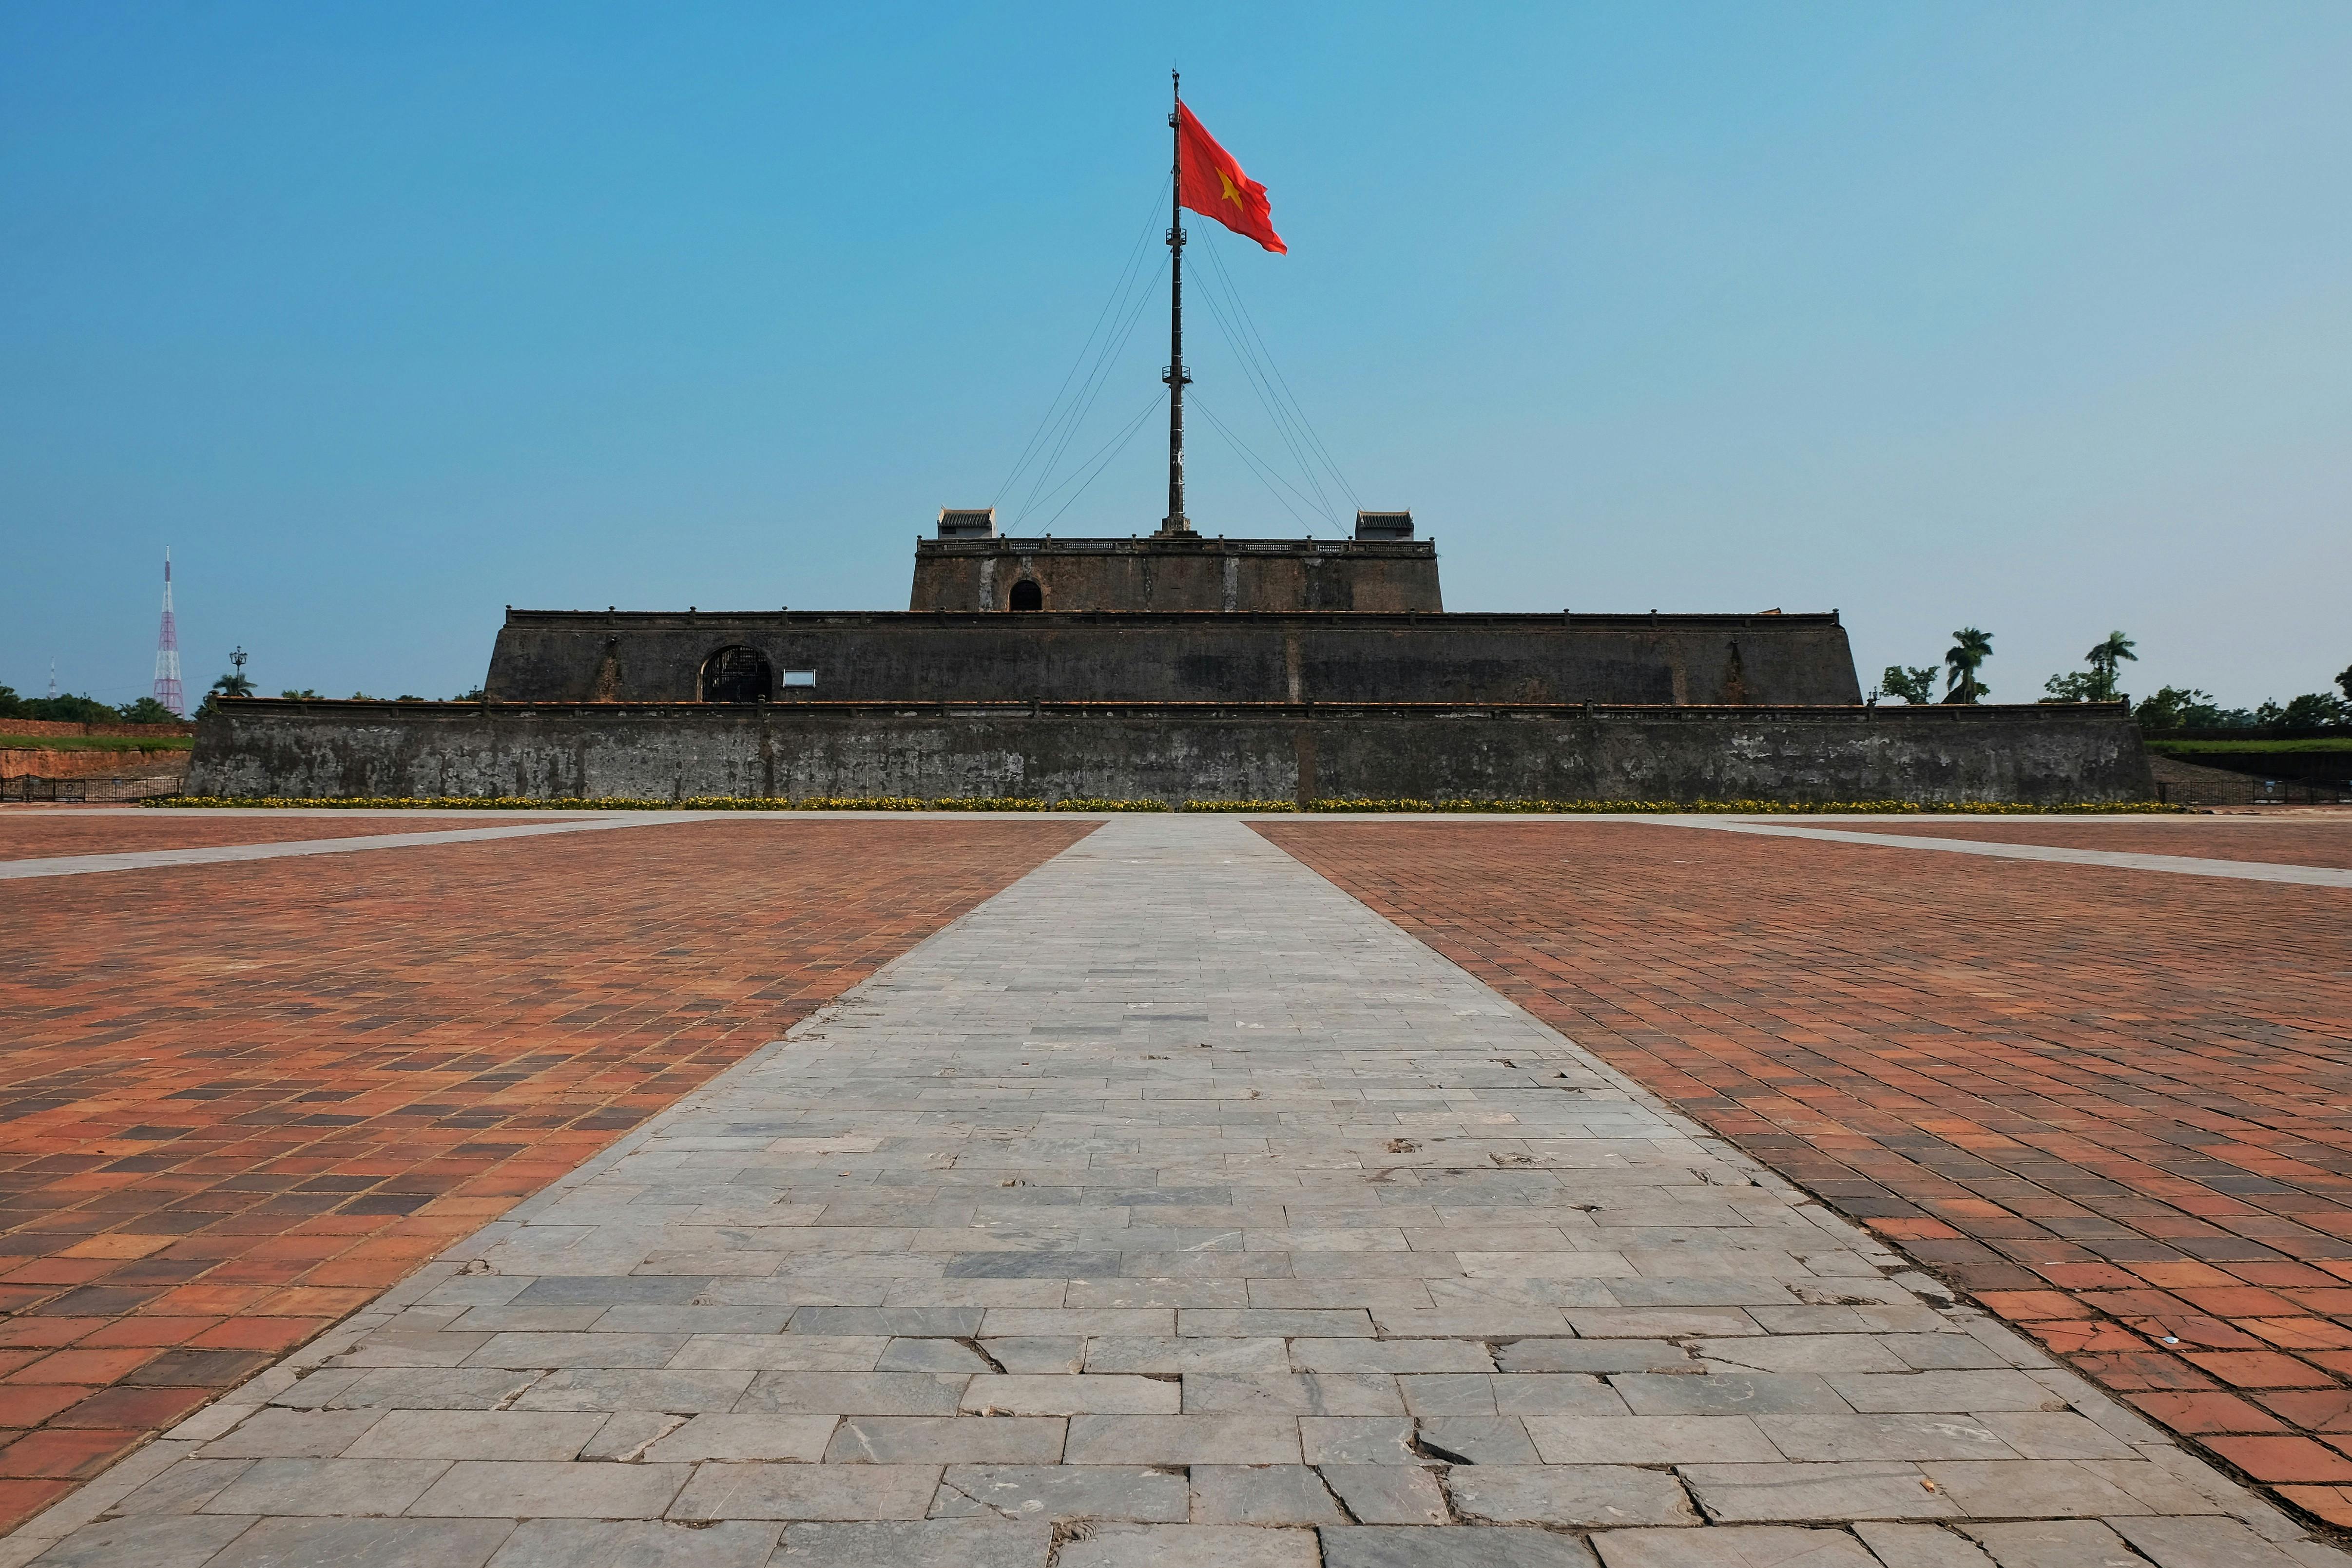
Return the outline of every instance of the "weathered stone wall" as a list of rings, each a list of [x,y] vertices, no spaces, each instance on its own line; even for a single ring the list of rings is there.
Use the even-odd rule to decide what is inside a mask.
[[[695,701],[703,664],[718,649],[738,644],[758,649],[778,672],[814,672],[816,685],[804,695],[826,701],[1417,702],[1813,705],[1859,703],[1861,695],[1846,636],[1834,613],[1773,615],[1338,614],[859,612],[663,613],[510,611],[498,636],[486,688],[501,701]]]
[[[1443,611],[1433,540],[1228,539],[1199,537],[1147,536],[1125,539],[981,538],[919,539],[910,602],[912,611],[1009,611],[1016,582],[1035,582],[1045,611],[1301,612]]]
[[[2122,706],[1796,708],[1315,705],[782,703],[763,705],[457,704],[227,701],[200,728],[190,792],[245,796],[820,797],[874,796],[1160,799],[1391,798],[1698,799],[2090,801],[2150,799],[2148,762]]]

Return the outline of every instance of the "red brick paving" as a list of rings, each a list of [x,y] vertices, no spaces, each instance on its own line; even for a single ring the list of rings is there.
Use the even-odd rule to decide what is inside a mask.
[[[1902,836],[1928,836],[2142,853],[2154,853],[2352,869],[2352,815],[2336,821],[2265,821],[2258,819],[2202,817],[2119,821],[2113,820],[1975,822],[1840,821],[1820,825]]]
[[[745,818],[472,844],[58,879],[0,905],[0,1529],[7,1528],[338,1318],[1088,831],[1083,821],[838,821]]]
[[[467,829],[549,820],[526,813],[469,814],[422,811],[400,815],[270,816],[224,816],[208,812],[173,812],[153,808],[121,816],[37,809],[0,810],[0,860],[6,860]]]
[[[1358,823],[1257,822],[1265,835],[1652,1090],[1895,1243],[2157,1420],[2331,1523],[2352,1525],[2352,897],[2337,890],[1877,849],[1632,823]],[[2233,846],[2252,830],[2214,823],[2211,842]]]

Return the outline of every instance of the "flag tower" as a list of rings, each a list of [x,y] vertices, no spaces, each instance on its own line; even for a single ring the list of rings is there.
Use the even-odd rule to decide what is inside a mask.
[[[1181,273],[1182,249],[1188,240],[1181,215],[1187,208],[1253,240],[1271,253],[1286,254],[1286,246],[1272,225],[1265,186],[1249,179],[1237,161],[1202,125],[1181,99],[1181,78],[1171,69],[1173,105],[1169,120],[1173,141],[1171,221],[1166,235],[1171,253],[1171,354],[1162,378],[1170,392],[1169,507],[1160,536],[1184,536],[1193,531],[1184,510],[1183,389],[1192,380],[1182,360]]]
[[[1181,259],[1187,235],[1182,225],[1183,176],[1181,75],[1171,68],[1171,90],[1174,101],[1169,119],[1173,142],[1171,222],[1166,239],[1171,252],[1171,361],[1162,376],[1170,390],[1168,512],[1160,532],[1177,536],[1192,531],[1185,512],[1183,436],[1183,388],[1191,380],[1182,362],[1181,308]]]
[[[164,557],[164,580],[161,620],[155,661],[152,694],[154,700],[179,717],[185,717],[185,704],[173,600],[171,559],[168,546]]]

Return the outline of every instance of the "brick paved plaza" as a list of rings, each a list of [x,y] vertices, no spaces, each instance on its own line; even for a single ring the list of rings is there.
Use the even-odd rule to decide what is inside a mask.
[[[0,1400],[13,1564],[827,1564],[1612,1567],[2225,1568],[2342,1563],[2326,1522],[2351,1518],[2352,1206],[2345,1202],[2352,1002],[2352,824],[2231,821],[1770,824],[1771,833],[1658,821],[720,818],[224,817],[0,813],[6,1197]],[[245,844],[282,858],[155,864],[152,854]],[[2049,846],[2062,859],[2000,858],[1904,839]],[[473,837],[360,850],[369,832]]]
[[[1070,822],[777,823],[678,822],[608,833],[0,883],[0,1028],[7,1040],[0,1166],[0,1502],[11,1525],[368,1300],[441,1249],[567,1170],[1084,831]],[[11,858],[131,849],[486,826],[483,818],[24,813],[0,816]]]
[[[1267,835],[1655,1092],[1907,1251],[2142,1410],[2325,1518],[2351,1525],[2352,1339],[2352,930],[2344,891],[1623,824],[1484,824],[1475,835],[1431,825],[1268,824]],[[2203,821],[1885,825],[1880,833],[2339,866],[2352,849],[2352,826]]]
[[[1909,823],[1898,821],[1851,821],[1840,825],[1898,836],[1939,836],[1980,841],[2352,869],[2352,827],[2318,819],[2244,815],[2165,818],[2035,819]]]

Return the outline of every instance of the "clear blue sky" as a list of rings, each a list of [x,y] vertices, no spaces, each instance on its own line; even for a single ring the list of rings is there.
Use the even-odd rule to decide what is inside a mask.
[[[2024,700],[2115,626],[2140,642],[2129,689],[2196,684],[2240,704],[2324,687],[2352,651],[2352,5],[2319,4],[1265,5],[277,5],[18,1],[0,17],[0,683],[130,699],[147,689],[163,546],[173,545],[192,694],[244,643],[261,687],[447,695],[478,682],[503,606],[904,608],[912,542],[940,507],[993,496],[1070,365],[1165,175],[1167,67],[1182,63],[1189,102],[1271,193],[1287,258],[1209,231],[1292,387],[1366,505],[1410,507],[1439,543],[1454,609],[1843,610],[1866,683],[1887,662],[1934,663],[1963,623],[1993,631],[1995,699]],[[1209,533],[1304,532],[1212,431],[1195,430],[1192,514]],[[1149,426],[1056,525],[1061,535],[1149,531],[1163,510],[1159,434]],[[1280,449],[1231,352],[1204,317],[1192,333],[1199,393],[1261,451]],[[1165,323],[1148,314],[1072,454],[1091,448],[1156,392]]]

